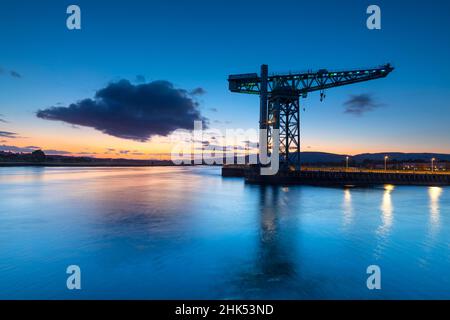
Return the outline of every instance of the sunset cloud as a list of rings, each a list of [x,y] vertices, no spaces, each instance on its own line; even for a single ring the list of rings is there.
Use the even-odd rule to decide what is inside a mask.
[[[37,111],[37,117],[48,120],[56,120],[65,122],[70,124],[94,128],[106,134],[121,138],[144,142],[149,140],[153,135],[166,136],[177,129],[193,130],[194,121],[203,121],[205,124],[208,120],[201,115],[198,102],[193,98],[193,94],[183,89],[175,88],[173,84],[167,81],[155,81],[150,83],[134,85],[127,80],[121,80],[111,83],[104,88],[97,91],[93,99],[87,98],[71,104],[67,107],[55,106]]]
[[[3,144],[4,145],[0,145],[0,151],[3,151],[17,153],[31,153],[42,148],[35,146],[27,146],[23,147],[11,145],[7,145]],[[63,150],[47,149],[43,149],[44,153],[48,155],[70,155],[73,153],[68,151]]]
[[[359,95],[351,95],[349,99],[344,103],[345,109],[344,113],[352,114],[358,116],[360,116],[368,112],[372,111],[381,106],[381,104],[375,102],[375,100],[372,95],[368,94],[361,94]]]
[[[5,131],[0,131],[0,137],[7,138],[18,138],[18,137],[17,133]]]

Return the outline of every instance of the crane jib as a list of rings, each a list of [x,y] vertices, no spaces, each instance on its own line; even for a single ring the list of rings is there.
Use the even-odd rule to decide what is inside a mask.
[[[300,94],[356,83],[373,80],[385,77],[395,69],[389,63],[377,68],[352,70],[346,71],[330,71],[323,69],[316,72],[277,74],[268,76],[267,80],[269,93],[273,90],[281,88],[285,89],[289,89]],[[232,75],[228,77],[230,91],[239,93],[260,94],[261,77],[254,73],[249,74]]]

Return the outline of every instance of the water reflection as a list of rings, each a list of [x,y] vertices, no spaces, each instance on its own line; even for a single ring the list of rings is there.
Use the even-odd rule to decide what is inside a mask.
[[[438,230],[440,226],[440,198],[442,194],[443,191],[441,187],[429,187],[428,190],[429,200],[430,218],[429,220],[431,235],[434,235]]]
[[[430,217],[431,223],[434,225],[439,225],[440,208],[439,204],[439,200],[442,194],[442,188],[440,187],[429,187],[428,192],[430,200]]]
[[[383,194],[382,201],[380,208],[381,214],[381,224],[378,228],[376,232],[379,238],[378,243],[375,249],[374,253],[376,258],[379,259],[381,258],[383,253],[386,249],[389,237],[393,222],[393,217],[394,207],[392,201],[392,196],[391,194],[395,188],[393,185],[385,185]]]
[[[353,212],[352,199],[352,195],[350,189],[344,189],[343,211],[344,222],[344,226],[347,226],[351,224],[353,219]]]
[[[394,208],[393,207],[391,193],[394,189],[395,187],[392,185],[386,185],[385,184],[383,197],[381,207],[382,216],[381,217],[382,221],[382,225],[379,227],[378,232],[380,235],[385,236],[388,234],[392,226],[393,220],[393,212]]]
[[[264,187],[245,184],[241,179],[222,179],[219,168],[186,167],[160,168],[0,168],[0,287],[9,289],[0,291],[0,298],[69,299],[74,295],[61,287],[64,279],[64,266],[77,263],[90,275],[89,290],[81,290],[79,298],[94,299],[322,299],[425,298],[450,299],[450,279],[441,275],[450,269],[449,243],[450,224],[444,222],[449,216],[449,188],[399,187],[356,189],[323,188],[306,186]],[[389,276],[389,290],[375,296],[365,286],[364,269],[371,263],[380,264]]]
[[[249,272],[245,272],[239,276],[239,287],[243,292],[245,297],[247,293],[249,297],[275,295],[280,288],[288,286],[297,286],[296,281],[293,281],[297,273],[295,264],[294,245],[291,233],[287,229],[289,225],[282,221],[285,215],[288,211],[289,204],[291,199],[287,198],[289,193],[289,189],[269,186],[257,186],[260,198],[258,204],[260,213],[259,216],[260,232],[256,255]]]

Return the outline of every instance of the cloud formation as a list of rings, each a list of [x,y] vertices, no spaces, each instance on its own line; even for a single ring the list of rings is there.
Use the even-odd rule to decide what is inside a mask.
[[[136,75],[136,77],[135,82],[140,83],[145,83],[146,81],[145,76],[141,75]]]
[[[7,138],[18,138],[17,133],[10,132],[6,131],[0,131],[0,137]]]
[[[200,87],[197,88],[191,91],[191,95],[202,95],[206,94],[206,90]]]
[[[11,76],[15,78],[22,78],[21,74],[20,74],[17,72],[13,70],[11,70],[10,73]]]
[[[30,153],[34,151],[36,150],[34,149],[29,148],[25,147],[21,147],[8,145],[0,145],[0,151],[12,152],[17,153]]]
[[[9,70],[8,73],[11,77],[18,78],[22,78],[22,75],[16,71],[14,70]],[[6,70],[4,68],[0,67],[0,75],[6,73]]]
[[[175,88],[173,84],[167,81],[156,81],[144,84],[133,85],[127,80],[122,80],[111,83],[104,88],[97,91],[93,99],[87,98],[71,104],[67,107],[55,106],[37,111],[36,116],[43,119],[63,121],[70,124],[94,128],[106,134],[121,138],[145,142],[155,135],[166,136],[177,129],[193,130],[195,121],[203,121],[206,127],[207,119],[202,116],[199,110],[199,103],[194,99],[193,94],[183,89]]]
[[[29,146],[21,147],[12,145],[8,145],[2,144],[4,145],[0,145],[0,151],[10,152],[17,153],[31,153],[42,148],[35,146]],[[47,149],[43,149],[44,153],[48,155],[68,155],[72,154],[71,152],[62,150]]]
[[[62,150],[46,149],[43,150],[45,154],[50,155],[70,155],[73,153],[68,151]]]
[[[382,104],[376,103],[372,95],[368,94],[361,94],[359,95],[351,95],[349,99],[344,103],[345,109],[344,113],[352,114],[358,116],[360,116],[367,112],[373,111],[375,109],[381,106]]]

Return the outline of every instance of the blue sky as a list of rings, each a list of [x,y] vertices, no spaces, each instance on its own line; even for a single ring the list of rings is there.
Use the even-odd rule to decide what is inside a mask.
[[[82,99],[93,97],[96,91],[119,79],[134,81],[137,75],[143,75],[147,81],[166,80],[183,89],[205,88],[206,93],[199,98],[202,115],[208,117],[217,127],[256,128],[258,124],[258,97],[230,93],[227,89],[227,75],[237,73],[257,72],[262,63],[268,64],[270,71],[276,72],[328,68],[347,69],[376,66],[390,61],[396,69],[388,78],[329,90],[323,103],[315,93],[302,102],[306,109],[302,114],[302,144],[305,151],[324,151],[348,153],[393,151],[450,152],[449,102],[450,94],[450,1],[369,1],[283,1],[155,1],[120,0],[110,1],[37,1],[7,0],[0,3],[0,69],[0,113],[7,123],[0,122],[0,130],[17,133],[20,138],[4,140],[3,144],[30,145],[78,150],[85,144],[98,149],[100,144],[127,146],[130,142],[138,150],[154,142],[138,143],[116,138],[111,140],[93,128],[77,128],[65,123],[36,118],[36,110],[57,105],[64,106]],[[382,106],[359,117],[344,113],[344,104],[350,95],[369,94]],[[79,4],[82,15],[82,30],[70,31],[65,27],[66,9],[69,4]],[[378,4],[382,11],[382,30],[366,29],[366,7],[371,4]],[[20,74],[20,78],[8,75],[12,69]]]

